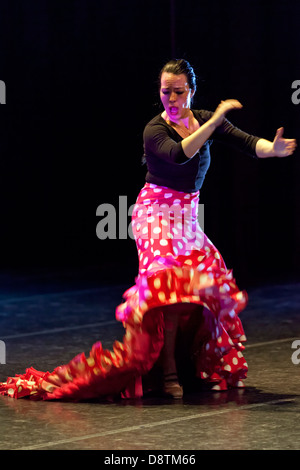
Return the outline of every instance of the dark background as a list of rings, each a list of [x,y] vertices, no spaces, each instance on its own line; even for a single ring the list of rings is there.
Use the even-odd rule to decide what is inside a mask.
[[[157,90],[157,76],[164,63],[172,57],[184,57],[192,63],[198,76],[198,89],[194,106],[213,110],[221,99],[238,98],[245,107],[227,117],[235,124],[250,133],[272,140],[278,127],[285,126],[285,136],[299,139],[300,107],[291,102],[292,82],[300,79],[299,45],[300,41],[300,4],[296,1],[246,1],[138,0],[121,1],[83,0],[26,0],[20,1],[2,0],[0,4],[0,79],[6,82],[7,104],[0,109],[1,131],[0,147],[1,241],[0,269],[30,272],[35,269],[91,273],[97,278],[132,283],[138,267],[134,240],[99,240],[96,235],[96,208],[103,203],[113,204],[118,212],[119,196],[126,195],[131,206],[143,184],[146,168],[141,165],[143,129],[147,122],[161,110]],[[205,231],[224,256],[227,266],[233,270],[240,286],[298,276],[300,227],[299,148],[291,158],[256,160],[214,143],[212,149],[212,163],[201,192],[201,202],[205,204]]]

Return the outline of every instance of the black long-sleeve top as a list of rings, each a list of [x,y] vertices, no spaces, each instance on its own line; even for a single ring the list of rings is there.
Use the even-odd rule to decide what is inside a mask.
[[[146,162],[148,171],[146,175],[146,182],[157,184],[162,186],[166,186],[179,191],[192,192],[199,190],[202,186],[207,171],[210,165],[210,145],[214,140],[220,142],[230,145],[251,156],[257,158],[255,150],[256,144],[260,138],[249,134],[239,129],[233,125],[225,118],[222,125],[218,126],[209,139],[193,157],[189,158],[184,154],[181,143],[182,138],[173,127],[168,124],[159,114],[150,121],[146,126],[144,130],[144,155]],[[204,110],[191,110],[201,126],[212,117],[213,112]]]

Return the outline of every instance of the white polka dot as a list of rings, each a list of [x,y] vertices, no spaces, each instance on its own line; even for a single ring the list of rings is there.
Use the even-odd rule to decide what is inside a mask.
[[[165,293],[162,291],[161,290],[158,294],[158,297],[161,302],[164,302],[166,299]]]
[[[164,196],[166,199],[169,198],[170,198],[174,195],[171,193],[165,193]]]
[[[212,388],[212,390],[216,391],[221,390],[221,389],[220,385],[214,385]]]
[[[153,229],[153,233],[157,234],[161,232],[161,228],[160,227],[156,227]]]
[[[146,258],[143,260],[143,265],[145,266],[146,265],[148,261],[148,257],[144,257]]]
[[[183,263],[187,265],[192,265],[192,260],[191,259],[188,259]]]
[[[235,366],[236,365],[238,364],[238,360],[235,356],[232,360],[232,362]]]
[[[146,289],[144,293],[146,299],[148,299],[152,298],[152,294],[150,290],[148,289]]]
[[[142,300],[140,303],[140,307],[142,310],[146,310],[148,306],[146,302]]]
[[[159,278],[155,278],[154,282],[154,286],[157,290],[158,289],[161,287],[161,282]]]
[[[161,254],[160,251],[161,250],[157,250],[154,252],[154,256],[157,256]]]
[[[163,246],[167,246],[168,245],[168,241],[166,239],[162,239],[161,241],[160,239],[160,245]]]

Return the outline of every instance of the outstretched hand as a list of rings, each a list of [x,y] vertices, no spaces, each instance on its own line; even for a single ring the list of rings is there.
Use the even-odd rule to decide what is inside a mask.
[[[285,157],[291,155],[295,150],[297,146],[296,140],[294,139],[287,139],[283,138],[284,128],[282,127],[277,130],[275,137],[273,141],[273,149],[275,156],[280,157]]]
[[[240,109],[243,107],[241,103],[238,100],[234,99],[228,99],[220,102],[211,119],[216,127],[217,127],[222,124],[224,118],[227,113],[231,110],[236,109]]]

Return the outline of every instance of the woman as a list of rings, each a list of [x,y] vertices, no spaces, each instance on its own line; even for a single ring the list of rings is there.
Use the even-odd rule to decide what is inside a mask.
[[[236,147],[242,151],[259,158],[278,156],[282,157],[292,154],[296,145],[295,140],[283,138],[283,128],[278,130],[273,142],[247,134],[236,128],[224,118],[231,109],[239,109],[243,106],[236,100],[223,100],[214,112],[191,109],[191,102],[196,90],[195,72],[187,61],[181,59],[168,62],[160,72],[160,97],[165,110],[148,123],[144,132],[145,157],[148,169],[145,185],[138,196],[132,218],[132,225],[139,256],[139,272],[135,285],[124,293],[125,302],[116,309],[116,318],[124,323],[126,333],[122,343],[115,341],[113,351],[103,350],[100,342],[94,345],[88,358],[81,353],[66,365],[56,368],[51,374],[28,369],[24,375],[11,378],[0,386],[0,393],[15,397],[32,396],[33,398],[78,400],[122,393],[123,397],[137,397],[143,394],[142,378],[159,363],[163,372],[164,392],[175,398],[182,398],[183,390],[180,381],[187,371],[214,384],[214,389],[223,390],[229,386],[243,386],[242,379],[246,377],[247,367],[242,353],[245,336],[238,314],[246,306],[247,294],[239,290],[218,251],[202,231],[197,221],[197,212],[200,190],[210,163],[209,142],[214,139]]]

